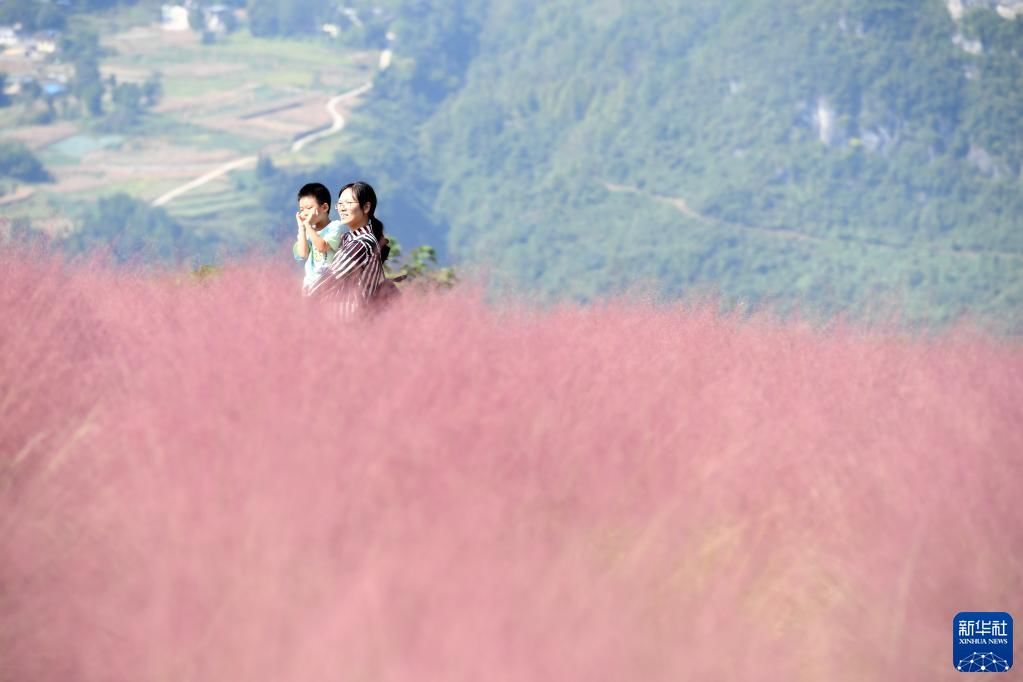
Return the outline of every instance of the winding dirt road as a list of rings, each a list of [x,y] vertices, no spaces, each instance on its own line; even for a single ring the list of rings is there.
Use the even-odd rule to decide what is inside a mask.
[[[333,97],[326,103],[325,107],[332,120],[330,128],[314,130],[296,139],[291,146],[291,151],[295,152],[300,150],[310,143],[322,139],[340,132],[345,126],[345,119],[338,109],[340,105],[353,101],[371,90],[374,82],[370,80],[362,85]],[[230,161],[188,182],[165,193],[153,201],[151,205],[155,207],[163,206],[177,198],[210,182],[234,170],[256,164],[259,156],[251,155]],[[381,52],[378,65],[378,72],[385,70],[391,65],[393,50],[387,49]]]
[[[337,133],[342,130],[345,124],[345,117],[336,108],[343,103],[352,101],[372,89],[372,82],[368,82],[350,91],[337,95],[329,100],[326,105],[326,109],[332,118],[332,123],[330,127],[324,130],[309,133],[295,140],[291,147],[291,152],[297,152],[310,143]]]
[[[155,207],[162,206],[178,197],[236,169],[254,164],[258,161],[258,156],[250,156],[231,161],[218,167],[211,171],[162,195],[153,201],[151,205]]]

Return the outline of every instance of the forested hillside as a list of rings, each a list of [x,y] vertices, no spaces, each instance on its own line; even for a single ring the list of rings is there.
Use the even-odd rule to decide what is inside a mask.
[[[491,263],[503,283],[583,298],[651,282],[667,297],[717,287],[733,300],[808,303],[818,310],[863,310],[898,303],[915,319],[941,321],[968,311],[1017,320],[1023,296],[1023,58],[1023,17],[1009,20],[989,7],[969,7],[957,20],[941,1],[745,2],[543,3],[530,0],[485,0],[429,10],[410,0],[396,5],[396,61],[354,130],[366,135],[359,152],[433,207],[436,220],[450,226],[449,247],[466,261]]]
[[[160,47],[171,34],[155,26],[161,8],[154,0],[74,2],[63,19],[28,0],[0,2],[2,21],[67,30],[49,64],[68,62],[74,73],[62,95],[17,94],[0,113],[3,121],[22,128],[5,143],[13,160],[0,170],[0,192],[11,223],[42,226],[44,215],[72,214],[78,229],[96,228],[70,245],[104,242],[137,224],[163,225],[176,253],[202,254],[224,246],[223,223],[247,224],[246,244],[276,248],[289,232],[294,189],[308,179],[366,178],[378,188],[386,222],[407,245],[429,244],[467,271],[483,264],[497,289],[584,300],[639,287],[671,300],[716,291],[728,302],[862,316],[894,308],[917,322],[947,322],[967,313],[1023,333],[1023,2],[1019,0],[661,0],[540,3],[536,0],[466,0],[447,4],[414,0],[252,0],[231,2],[231,29]],[[213,167],[210,143],[224,155],[263,156],[257,171],[238,171],[155,214],[95,195],[121,192],[146,204],[191,178],[186,161],[204,158],[203,173]],[[348,112],[345,131],[300,155],[288,151],[295,135],[324,123],[323,101],[372,79],[372,89]],[[116,175],[129,147],[151,176]],[[259,99],[293,107],[293,121],[272,121]],[[123,225],[102,212],[114,207],[144,218]],[[111,176],[98,185],[75,175],[84,166]],[[202,13],[225,8],[199,1],[188,23],[199,25]],[[214,91],[222,111],[205,111],[202,94]],[[152,32],[151,46],[124,27],[138,24]],[[179,154],[172,160],[159,145],[166,142]],[[281,140],[257,124],[277,125]]]

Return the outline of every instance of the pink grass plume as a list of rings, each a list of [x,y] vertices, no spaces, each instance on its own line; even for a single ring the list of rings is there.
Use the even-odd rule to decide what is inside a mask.
[[[1018,343],[960,329],[929,338],[847,324],[819,327],[758,316],[740,320],[696,305],[655,306],[623,301],[545,309],[487,305],[470,285],[442,294],[406,293],[393,307],[369,320],[340,324],[300,297],[294,271],[257,261],[234,264],[208,280],[64,264],[47,256],[2,251],[0,260],[0,681],[377,680],[920,680],[954,679],[948,631],[954,613],[974,608],[1023,613],[1023,531],[1017,503],[1023,472],[1023,350]]]

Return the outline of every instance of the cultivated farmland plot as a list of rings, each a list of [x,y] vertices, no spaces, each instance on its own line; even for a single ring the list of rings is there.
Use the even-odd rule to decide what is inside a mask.
[[[31,216],[34,225],[53,232],[64,231],[39,215],[55,212],[51,209],[93,200],[98,196],[123,191],[147,202],[237,159],[270,153],[278,165],[288,165],[299,159],[288,154],[294,139],[332,123],[324,105],[333,96],[370,80],[376,53],[346,52],[319,40],[273,40],[253,38],[244,28],[205,46],[193,32],[171,32],[153,24],[135,26],[106,36],[101,31],[101,43],[111,53],[101,61],[102,77],[122,83],[143,82],[155,72],[160,73],[163,95],[137,126],[114,132],[95,132],[85,120],[60,120],[50,125],[11,125],[2,136],[21,140],[33,149],[54,176],[54,183],[9,192],[0,212],[4,217]],[[227,174],[166,204],[166,208],[187,226],[197,226],[205,220],[216,220],[226,208],[225,193],[233,188]],[[316,154],[330,156],[339,145],[337,138],[319,141]],[[342,111],[358,103],[356,98],[340,104]]]

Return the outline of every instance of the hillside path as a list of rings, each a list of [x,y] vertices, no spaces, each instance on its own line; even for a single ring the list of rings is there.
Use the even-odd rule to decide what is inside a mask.
[[[33,188],[22,186],[12,193],[0,196],[0,205],[13,204],[33,196],[35,190]]]
[[[330,127],[324,130],[314,131],[306,134],[295,140],[291,147],[291,152],[297,152],[310,143],[337,133],[343,129],[345,124],[345,117],[336,109],[340,104],[350,102],[369,91],[372,87],[372,82],[368,82],[357,88],[335,96],[328,101],[325,108],[332,119],[332,123]]]
[[[847,242],[872,247],[900,251],[914,247],[886,242],[878,239],[866,239],[838,236],[818,237],[785,227],[767,227],[730,222],[700,213],[687,204],[684,198],[654,194],[637,187],[615,184],[604,181],[601,185],[609,191],[635,194],[648,197],[671,206],[687,217],[702,223],[733,230],[756,233],[774,238],[821,243]],[[1003,257],[1023,261],[1023,253],[990,249],[952,248],[931,247],[924,247],[929,253],[948,255],[959,257]]]

